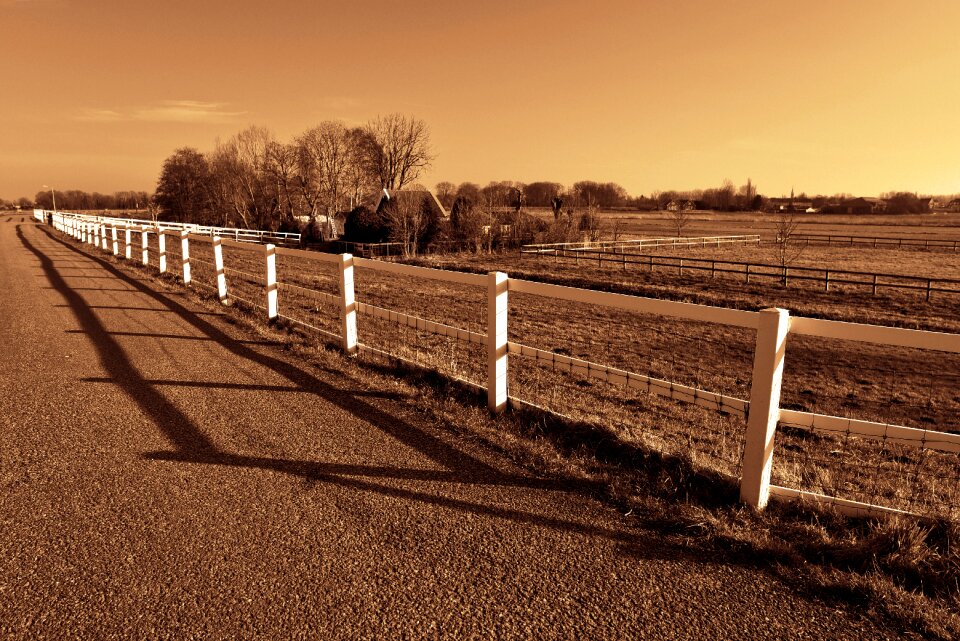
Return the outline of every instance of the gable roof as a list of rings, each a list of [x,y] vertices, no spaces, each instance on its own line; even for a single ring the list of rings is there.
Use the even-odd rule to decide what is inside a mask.
[[[427,189],[411,189],[393,190],[383,189],[375,206],[375,211],[380,212],[392,202],[413,202],[418,200],[441,218],[447,218],[449,215],[435,195]]]

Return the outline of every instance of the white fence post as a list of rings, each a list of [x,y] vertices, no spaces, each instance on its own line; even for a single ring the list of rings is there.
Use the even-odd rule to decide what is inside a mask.
[[[182,273],[184,284],[189,284],[191,281],[190,258],[189,253],[189,231],[183,229],[180,234],[181,241]]]
[[[741,501],[759,509],[765,508],[768,500],[775,434],[780,413],[780,398],[786,346],[790,320],[788,311],[777,308],[760,310],[751,387],[750,403],[745,436],[740,493]]]
[[[165,244],[165,235],[162,229],[157,228],[158,252],[158,259],[159,273],[165,273],[167,270],[167,266]]]
[[[508,399],[508,342],[508,288],[509,282],[507,274],[502,272],[488,272],[487,310],[488,403],[488,408],[493,412],[500,412],[506,407]]]
[[[341,316],[342,344],[344,351],[348,354],[354,354],[357,350],[358,341],[356,304],[354,286],[354,269],[353,256],[349,254],[341,254],[339,262],[339,286],[341,302]]]
[[[94,221],[91,225],[92,237],[92,243],[96,249],[100,247],[100,224]]]
[[[87,243],[87,223],[83,222],[85,223],[81,223],[81,242],[85,244]]]
[[[142,242],[142,265],[149,265],[149,260],[148,249],[149,245],[148,236],[148,232],[146,228],[141,228]]]
[[[276,261],[276,247],[272,244],[265,244],[265,259],[266,263],[265,284],[266,303],[268,320],[272,320],[278,317],[278,291]]]
[[[213,236],[212,241],[214,256],[218,296],[221,302],[225,303],[227,299],[227,286],[223,259],[222,242],[220,236]]]
[[[119,254],[119,250],[117,229],[116,225],[112,225],[112,249],[115,256]]]
[[[101,223],[100,227],[101,235],[101,249],[105,252],[110,251],[108,243],[107,227],[106,223]]]
[[[132,231],[130,227],[126,227],[125,232],[125,259],[130,260],[132,256],[131,241],[131,237]]]

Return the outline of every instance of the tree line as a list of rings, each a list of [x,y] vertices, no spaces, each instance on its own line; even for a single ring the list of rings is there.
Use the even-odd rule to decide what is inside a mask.
[[[731,180],[724,180],[720,187],[683,191],[671,190],[655,191],[648,195],[631,196],[623,186],[613,182],[578,181],[567,187],[558,182],[539,181],[528,184],[510,181],[491,182],[482,187],[476,183],[465,182],[458,185],[446,181],[438,183],[435,188],[437,196],[448,209],[459,197],[475,202],[496,202],[504,206],[512,205],[518,201],[527,206],[542,208],[553,208],[558,198],[567,206],[577,208],[664,210],[672,203],[681,202],[691,203],[695,208],[722,211],[760,210],[767,199],[758,193],[756,187],[748,177],[746,184],[737,188]]]
[[[329,225],[335,215],[372,201],[382,189],[401,189],[415,181],[432,160],[429,131],[422,120],[397,113],[371,120],[364,127],[349,127],[339,121],[325,121],[286,142],[277,140],[265,127],[250,126],[225,141],[217,141],[211,151],[203,152],[191,147],[179,148],[163,162],[154,198],[161,219],[221,226],[266,229],[299,229],[304,222],[316,224],[320,219]]]
[[[12,209],[18,206],[25,210],[35,207],[52,210],[54,198],[58,209],[68,210],[128,210],[149,209],[152,197],[147,191],[119,191],[109,194],[79,190],[44,190],[36,193],[33,199],[22,197],[14,201],[0,200],[0,209]]]

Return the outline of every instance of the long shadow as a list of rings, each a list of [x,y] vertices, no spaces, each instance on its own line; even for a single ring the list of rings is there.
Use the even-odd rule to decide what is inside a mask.
[[[147,332],[136,332],[110,331],[111,335],[116,336],[138,337],[181,340],[204,341],[211,341],[214,340],[206,336],[179,335],[177,334],[163,334]],[[267,346],[282,346],[283,344],[278,341],[266,341],[244,340],[239,342],[243,344]],[[130,289],[117,289],[94,290],[97,291],[112,291],[135,292],[137,290]],[[65,333],[83,333],[82,330],[65,330]],[[73,288],[77,291],[86,291],[86,288]]]
[[[85,287],[74,287],[73,289],[76,291],[88,291],[107,292],[105,291],[114,292],[133,292],[136,290],[125,288],[107,288]],[[41,289],[54,289],[51,287],[41,287]]]
[[[445,471],[337,464],[238,455],[220,450],[190,419],[152,387],[152,383],[143,377],[82,297],[68,286],[51,260],[28,240],[18,225],[17,234],[22,244],[37,257],[52,286],[67,300],[83,331],[89,336],[112,383],[118,385],[154,422],[174,447],[174,451],[150,452],[143,454],[143,459],[273,470],[313,480],[397,498],[411,500],[466,512],[626,542],[635,542],[636,532],[594,526],[531,513],[383,485],[352,477],[356,476],[435,481],[582,492],[590,490],[592,485],[503,473],[420,429],[361,400],[355,391],[334,387],[292,364],[252,350],[176,301],[153,290],[101,258],[87,254],[43,229],[49,239],[98,264],[113,277],[130,284],[139,292],[166,306],[172,312],[235,355],[270,369],[291,381],[298,391],[312,393],[363,420],[370,425],[445,467]]]
[[[172,380],[173,379],[144,379],[145,383],[152,386],[163,386],[214,389],[277,392],[303,393],[306,391],[299,387],[291,386],[217,382]],[[347,390],[342,390],[358,396],[364,396],[396,400],[404,397],[396,393],[358,390]],[[98,383],[107,383],[111,384],[115,382],[111,377],[87,377],[80,379],[81,382]]]
[[[18,224],[16,233],[22,244],[37,257],[46,276],[52,287],[64,297],[75,316],[83,332],[87,334],[97,351],[101,364],[118,386],[143,409],[150,414],[167,439],[181,451],[195,453],[216,451],[213,443],[193,425],[189,418],[157,391],[143,383],[142,377],[121,347],[113,338],[81,295],[72,289],[58,271],[52,260],[28,241]]]
[[[271,370],[287,379],[302,391],[314,393],[327,401],[369,423],[405,445],[418,451],[435,462],[450,469],[459,469],[479,481],[486,475],[500,473],[489,466],[451,447],[441,440],[358,399],[351,390],[343,390],[332,386],[309,373],[287,362],[253,350],[212,324],[198,317],[202,315],[222,316],[218,313],[193,311],[176,301],[131,278],[110,263],[95,256],[90,256],[72,247],[44,230],[51,239],[64,245],[100,264],[111,275],[130,284],[138,291],[159,303],[159,307],[140,307],[116,306],[117,309],[138,309],[167,312],[175,314],[231,353],[245,360],[251,361]],[[91,306],[77,296],[87,309],[103,309],[103,306]],[[141,378],[142,385],[148,383]]]

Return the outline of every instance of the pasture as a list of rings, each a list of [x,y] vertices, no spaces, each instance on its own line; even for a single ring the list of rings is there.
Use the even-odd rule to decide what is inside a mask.
[[[861,216],[833,214],[815,214],[797,213],[794,218],[799,224],[799,233],[871,236],[902,236],[914,238],[943,238],[960,239],[960,213],[942,213],[899,215],[874,214]],[[683,231],[684,236],[701,236],[747,234],[774,235],[779,216],[772,213],[690,211],[690,221]],[[618,219],[625,237],[654,236],[674,236],[675,228],[668,212],[602,211],[601,215],[609,230]],[[536,210],[531,212],[544,220],[553,220],[550,210]]]

